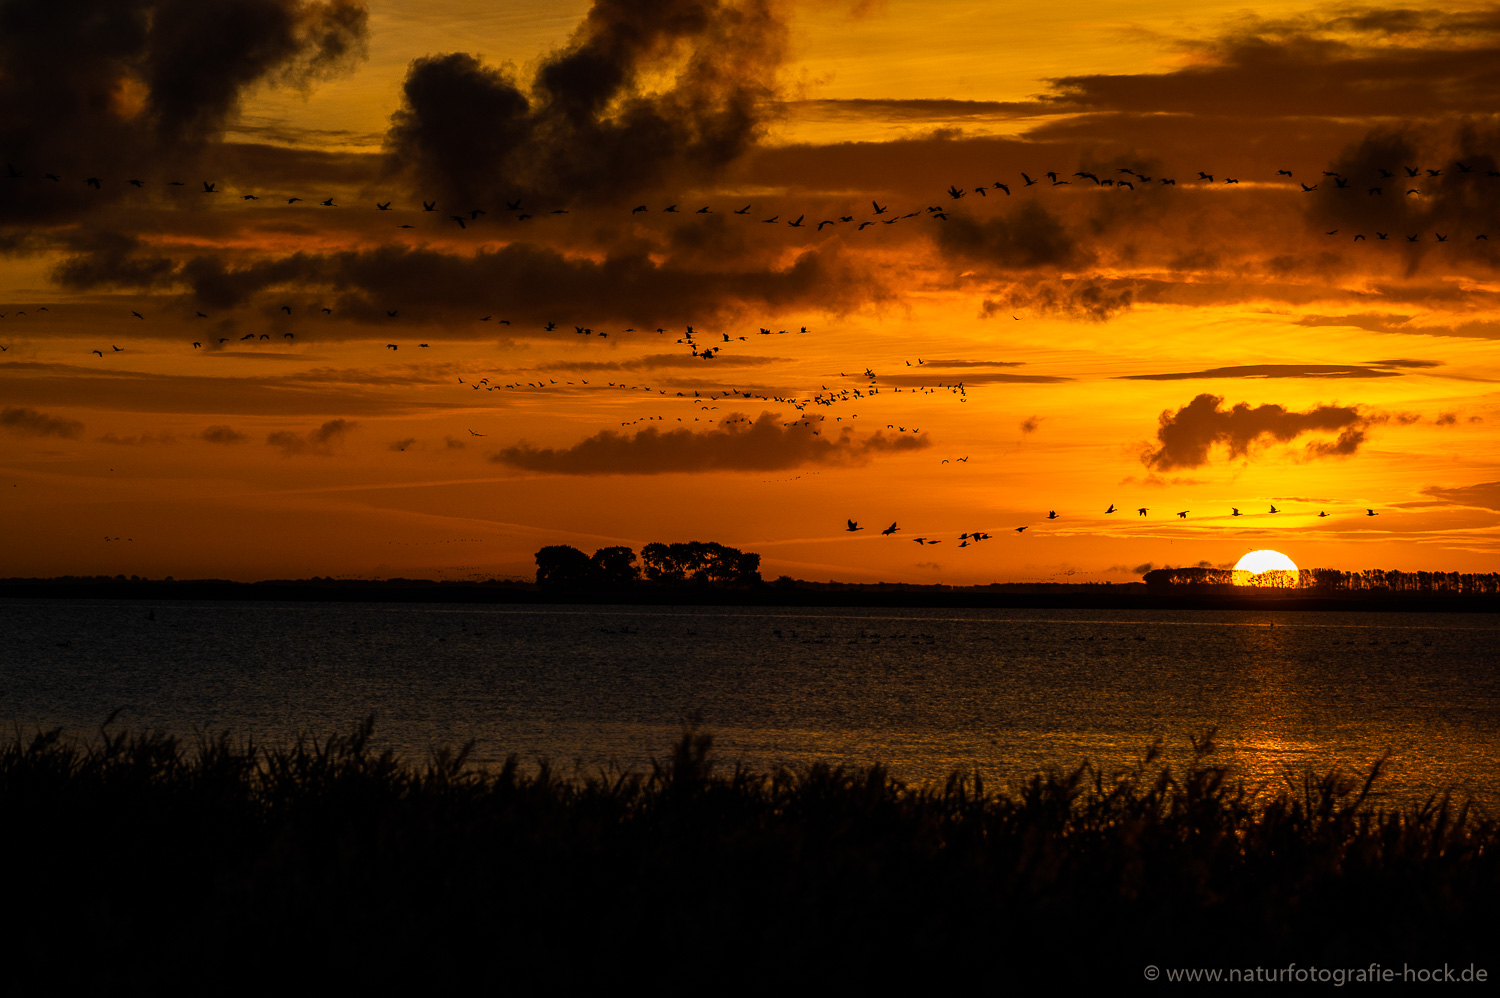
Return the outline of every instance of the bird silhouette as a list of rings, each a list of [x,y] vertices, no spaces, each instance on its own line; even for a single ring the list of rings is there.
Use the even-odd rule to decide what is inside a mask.
[[[1190,511],[1180,511],[1176,514],[1178,518],[1186,519]]]
[[[886,536],[892,535],[900,529],[896,522],[893,522],[890,526],[884,529],[881,533]]]
[[[1058,513],[1054,510],[1049,510],[1047,515],[1047,519],[1052,520],[1058,518]]]
[[[1237,517],[1242,515],[1239,509],[1232,507],[1232,511],[1231,515]]]
[[[846,530],[849,532],[854,532],[863,529],[856,523],[858,522],[848,518]]]
[[[1366,516],[1372,517],[1378,515],[1373,509],[1367,508]]]
[[[1138,508],[1138,515],[1142,517],[1147,516],[1148,508]]]
[[[1269,513],[1275,514],[1280,511],[1272,504],[1269,509]]]
[[[1107,515],[1117,511],[1115,506],[1112,502],[1109,507],[1104,511]]]

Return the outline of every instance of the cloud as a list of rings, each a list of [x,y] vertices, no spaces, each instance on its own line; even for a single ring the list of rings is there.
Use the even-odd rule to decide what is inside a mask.
[[[1140,380],[1163,381],[1214,378],[1378,378],[1401,376],[1401,372],[1356,365],[1280,364],[1263,364],[1226,367],[1189,372],[1129,375],[1117,376],[1122,380]]]
[[[239,432],[226,425],[210,425],[200,435],[200,439],[210,443],[228,445],[240,443],[248,439],[247,435]]]
[[[1023,434],[1029,434],[1035,432],[1039,427],[1040,423],[1044,417],[1033,415],[1024,420],[1020,425],[1020,429]]]
[[[1014,312],[1023,311],[1103,322],[1133,306],[1140,294],[1140,284],[1133,280],[1088,276],[1079,278],[1018,281],[1005,290],[999,299],[985,299],[981,306],[981,317],[1012,316]]]
[[[0,426],[17,435],[24,436],[74,438],[78,437],[84,428],[82,423],[71,419],[50,416],[35,410],[23,407],[9,407],[0,412]]]
[[[122,437],[112,433],[107,433],[98,438],[99,442],[123,446],[145,446],[154,444],[169,445],[176,442],[174,437],[170,434],[139,434]]]
[[[1421,489],[1422,494],[1431,496],[1444,502],[1457,505],[1468,506],[1500,511],[1500,481],[1453,488],[1433,486]]]
[[[941,251],[949,257],[1011,269],[1027,269],[1076,266],[1085,262],[1090,255],[1080,247],[1059,218],[1036,200],[1025,202],[1005,216],[981,219],[966,214],[954,215],[939,228],[937,243]]]
[[[588,200],[605,201],[675,182],[702,182],[737,159],[760,138],[786,43],[786,28],[771,0],[665,0],[647,4],[634,0],[596,0],[566,46],[545,57],[524,85],[510,69],[488,66],[469,53],[450,53],[415,60],[405,77],[402,106],[393,116],[386,142],[391,163],[446,201],[497,205],[500,199],[544,200],[546,208]],[[654,77],[676,71],[664,88]]]
[[[0,186],[0,219],[21,220],[89,211],[129,190],[124,178],[149,175],[151,164],[170,156],[176,164],[192,159],[203,146],[216,140],[235,115],[244,92],[262,83],[302,86],[339,71],[363,54],[367,30],[366,7],[354,0],[228,0],[207,4],[184,0],[80,0],[66,4],[8,1],[0,5],[0,80],[5,80],[6,100],[0,112],[0,147],[23,177]],[[82,183],[90,175],[106,180],[98,190]],[[42,178],[49,171],[67,180],[54,184]]]
[[[1492,7],[1461,11],[1350,7],[1279,19],[1245,17],[1217,38],[1183,43],[1188,65],[1166,73],[1074,76],[1054,80],[1048,97],[1060,111],[1085,110],[1233,117],[1359,117],[1379,115],[1420,120],[1446,113],[1490,113],[1500,96],[1500,11]]]
[[[397,307],[406,321],[439,321],[469,315],[498,297],[515,302],[509,318],[538,326],[555,321],[561,326],[558,335],[574,335],[570,323],[590,326],[617,319],[640,328],[699,323],[740,303],[779,308],[814,303],[825,309],[852,308],[882,294],[872,278],[842,256],[837,245],[805,249],[784,264],[734,266],[732,262],[657,258],[639,246],[609,250],[600,257],[568,255],[548,246],[520,241],[463,254],[429,247],[389,246],[324,254],[302,253],[237,262],[232,254],[202,253],[176,264],[132,238],[114,236],[83,241],[55,270],[56,279],[71,289],[186,287],[197,305],[217,309],[236,307],[273,288],[338,288],[333,311],[342,319],[389,325],[388,309]],[[489,337],[493,328],[467,322],[456,331]]]
[[[788,426],[774,413],[764,412],[752,422],[739,413],[730,414],[719,428],[696,432],[684,428],[665,432],[653,427],[628,435],[606,429],[565,450],[538,449],[523,442],[491,456],[490,461],[539,472],[579,475],[606,474],[650,474],[726,470],[765,471],[786,469],[812,464],[848,466],[864,464],[880,453],[900,453],[929,447],[927,435],[886,435],[883,431],[862,437],[847,427],[835,435],[825,434],[801,419]]]
[[[944,376],[940,375],[929,377],[913,374],[883,375],[879,378],[880,384],[920,387],[936,387],[993,383],[1006,384],[1052,384],[1068,382],[1075,379],[1064,376],[1019,374],[1005,372],[982,371],[966,373],[958,377],[948,376],[949,380],[943,380]]]
[[[404,438],[399,440],[391,442],[386,449],[397,452],[404,452],[418,443],[417,438]]]
[[[1265,440],[1287,442],[1304,433],[1318,431],[1339,432],[1333,442],[1316,441],[1308,445],[1308,457],[1344,456],[1354,453],[1363,442],[1368,421],[1356,407],[1321,405],[1304,412],[1295,412],[1271,403],[1252,408],[1248,403],[1240,403],[1227,411],[1220,408],[1225,398],[1204,393],[1176,411],[1163,411],[1157,436],[1161,446],[1142,455],[1143,464],[1158,470],[1198,467],[1208,463],[1213,446],[1225,444],[1229,458],[1245,457],[1255,445]]]
[[[335,419],[326,422],[316,429],[300,434],[289,431],[278,431],[267,435],[267,444],[281,449],[284,455],[314,454],[327,455],[332,453],[333,446],[341,441],[346,433],[357,424],[343,419]]]

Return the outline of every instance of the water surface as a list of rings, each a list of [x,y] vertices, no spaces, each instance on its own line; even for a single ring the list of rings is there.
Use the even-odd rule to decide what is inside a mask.
[[[476,758],[493,763],[512,753],[590,772],[611,763],[640,769],[668,749],[691,716],[715,734],[720,758],[760,766],[822,760],[888,764],[897,776],[917,783],[977,764],[991,781],[1012,782],[1042,767],[1093,760],[1110,769],[1128,766],[1158,737],[1180,751],[1192,733],[1217,726],[1219,755],[1259,783],[1310,767],[1361,769],[1387,749],[1392,753],[1386,792],[1402,802],[1449,788],[1493,806],[1500,802],[1500,687],[1494,666],[1500,623],[1495,615],[1250,611],[1116,611],[526,606],[400,604],[0,600],[0,722],[88,733],[118,707],[120,724],[185,733],[228,730],[272,741],[344,731],[373,713],[379,741],[418,762],[435,746],[477,739]]]

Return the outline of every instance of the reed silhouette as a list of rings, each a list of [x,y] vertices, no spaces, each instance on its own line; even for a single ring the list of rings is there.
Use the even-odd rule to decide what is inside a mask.
[[[218,734],[188,743],[172,735],[110,731],[81,743],[53,729],[0,746],[0,834],[7,872],[9,980],[98,983],[138,978],[161,986],[200,981],[439,985],[460,980],[525,986],[642,981],[679,990],[732,979],[740,988],[779,980],[842,987],[958,979],[975,960],[1016,982],[1136,982],[1144,965],[1401,965],[1402,960],[1469,962],[1493,949],[1484,917],[1500,884],[1497,824],[1442,796],[1409,806],[1385,806],[1378,792],[1384,757],[1362,775],[1293,773],[1282,786],[1251,788],[1213,760],[1212,732],[1195,738],[1189,763],[1169,766],[1157,741],[1130,770],[1109,774],[1090,764],[1042,772],[1002,793],[987,787],[980,772],[954,772],[944,784],[908,786],[880,766],[754,770],[715,764],[712,736],[693,727],[647,772],[560,773],[546,762],[524,768],[515,755],[492,769],[471,765],[472,743],[412,766],[374,748],[369,720],[348,734],[272,748]]]

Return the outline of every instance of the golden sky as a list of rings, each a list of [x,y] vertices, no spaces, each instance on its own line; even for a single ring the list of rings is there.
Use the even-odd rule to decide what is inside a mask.
[[[1093,4],[599,0],[595,3],[356,0],[90,0],[78,6],[0,0],[0,467],[1,575],[530,577],[536,548],[712,540],[761,553],[766,577],[937,582],[1134,580],[1146,566],[1228,564],[1250,549],[1276,548],[1304,566],[1489,572],[1497,567],[1500,295],[1500,7],[1155,4],[1117,14]]]

